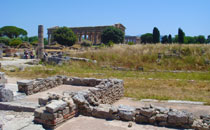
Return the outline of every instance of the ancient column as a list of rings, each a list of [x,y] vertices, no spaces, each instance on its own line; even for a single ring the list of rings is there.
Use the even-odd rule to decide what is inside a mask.
[[[87,40],[87,33],[85,31],[84,36],[84,40]]]
[[[95,44],[95,33],[93,31],[91,38],[92,43]]]
[[[38,28],[38,46],[37,50],[38,48],[37,53],[38,53],[37,58],[39,59],[43,59],[44,57],[44,42],[43,29],[43,25],[39,25]]]
[[[98,41],[98,33],[96,31],[95,36],[95,42],[97,45]]]

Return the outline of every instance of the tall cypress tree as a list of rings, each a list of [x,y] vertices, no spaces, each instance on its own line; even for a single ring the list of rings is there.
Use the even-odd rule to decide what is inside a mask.
[[[154,27],[153,32],[153,43],[159,43],[160,41],[160,33],[157,27]]]
[[[169,34],[168,39],[168,43],[172,44],[170,43],[172,43],[172,38],[171,34]]]
[[[179,28],[178,31],[178,43],[184,43],[184,40],[185,34],[181,28]]]

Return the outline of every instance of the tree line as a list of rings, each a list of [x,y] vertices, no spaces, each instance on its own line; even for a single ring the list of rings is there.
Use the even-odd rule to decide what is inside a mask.
[[[199,44],[210,43],[210,34],[206,39],[205,36],[201,35],[192,37],[193,36],[185,36],[185,35],[184,31],[180,28],[178,30],[178,34],[174,36],[173,38],[171,34],[162,36],[160,36],[160,32],[156,26],[155,28],[154,26],[153,33],[148,33],[141,35],[141,43],[145,43],[143,44],[150,43],[159,43],[161,42],[163,44],[180,43],[178,44]]]
[[[36,45],[38,42],[38,36],[36,36],[28,37],[27,34],[28,34],[27,31],[21,28],[14,26],[5,26],[1,28],[0,29],[0,43],[3,43],[7,45],[16,47],[17,46],[23,43],[23,42],[27,42],[33,45]],[[44,41],[46,45],[47,43],[47,39],[45,37]]]

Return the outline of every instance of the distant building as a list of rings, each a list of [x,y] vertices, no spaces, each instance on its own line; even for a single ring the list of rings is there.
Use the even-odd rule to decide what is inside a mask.
[[[136,44],[140,44],[141,42],[141,41],[140,37],[136,36],[125,36],[124,44],[125,42],[127,45],[128,42],[132,42]]]
[[[124,32],[125,34],[125,28],[126,30],[125,26],[119,23],[119,24],[110,25],[106,26],[95,26],[91,27],[93,26],[87,27],[71,27],[69,28],[73,30],[72,31],[76,34],[78,38],[78,42],[81,43],[82,41],[82,39],[92,41],[92,43],[101,43],[101,35],[104,29],[108,27],[114,27],[118,28]],[[48,44],[51,44],[53,41],[52,35],[53,31],[59,28],[59,26],[55,26],[57,27],[48,28]]]

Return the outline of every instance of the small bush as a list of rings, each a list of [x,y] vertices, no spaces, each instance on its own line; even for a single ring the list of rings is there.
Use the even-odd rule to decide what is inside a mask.
[[[128,42],[128,45],[134,45],[134,42]]]
[[[8,44],[11,46],[16,47],[22,43],[23,42],[19,39],[12,39],[10,43]]]
[[[110,41],[109,41],[107,45],[107,46],[111,47],[114,46],[114,42]]]
[[[11,40],[12,39],[10,39],[6,37],[0,37],[0,43],[4,43],[5,45],[9,45],[9,44]]]
[[[83,40],[81,44],[81,46],[88,47],[92,46],[92,42],[87,40]]]

